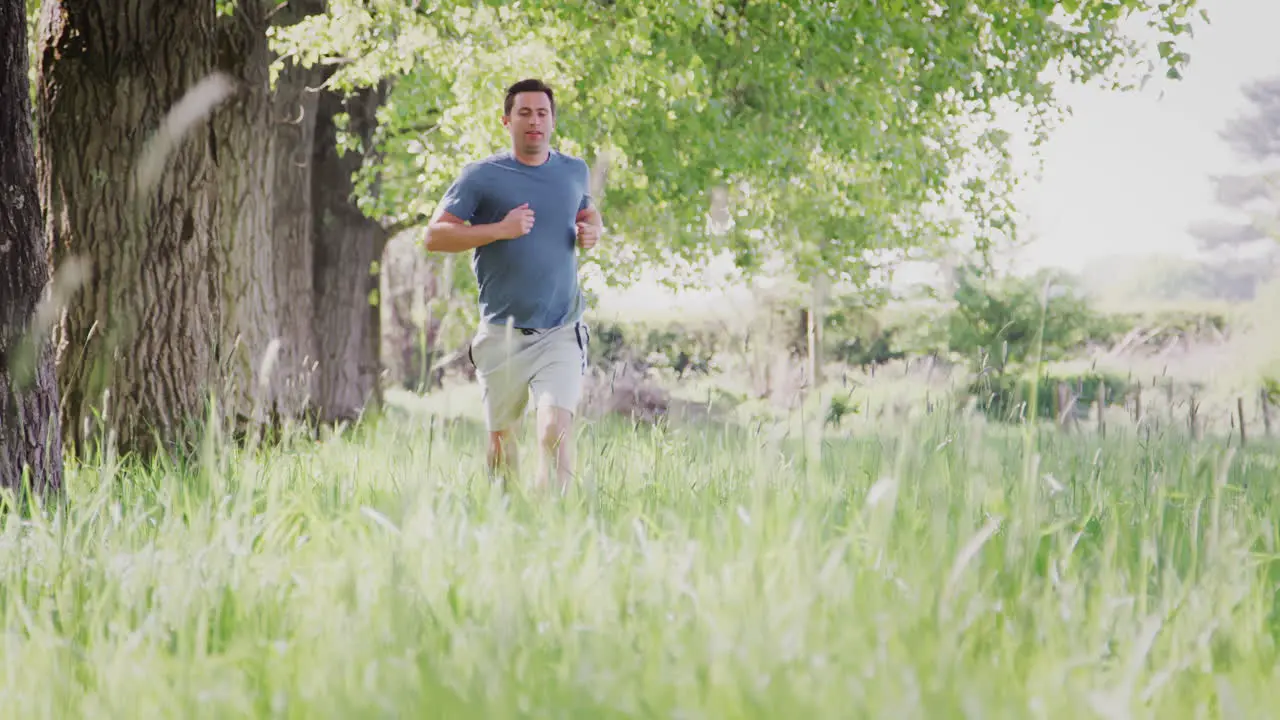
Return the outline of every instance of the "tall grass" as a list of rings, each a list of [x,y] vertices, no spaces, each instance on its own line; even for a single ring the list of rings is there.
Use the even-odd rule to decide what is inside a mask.
[[[1103,440],[1027,435],[938,415],[850,440],[829,440],[815,469],[800,440],[718,426],[635,428],[612,422],[586,428],[579,442],[585,488],[566,498],[497,493],[484,479],[481,434],[475,426],[392,417],[346,436],[243,453],[214,442],[190,466],[122,466],[109,459],[69,470],[66,501],[31,520],[9,517],[0,536],[0,607],[5,631],[0,696],[7,717],[542,717],[1072,717],[1252,717],[1262,715],[1276,686],[1276,457],[1259,446],[1236,452],[1171,440],[1146,443],[1116,433]]]

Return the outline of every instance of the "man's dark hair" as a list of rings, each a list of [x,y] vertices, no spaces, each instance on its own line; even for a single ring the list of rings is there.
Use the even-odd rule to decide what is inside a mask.
[[[509,87],[506,94],[504,105],[504,115],[510,115],[516,95],[523,92],[542,92],[546,94],[550,101],[553,116],[557,110],[553,91],[550,86],[538,79],[531,78],[518,81]]]

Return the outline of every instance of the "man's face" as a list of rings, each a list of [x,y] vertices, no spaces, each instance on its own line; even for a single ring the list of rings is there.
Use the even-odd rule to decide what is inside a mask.
[[[547,147],[554,127],[554,118],[549,97],[544,92],[521,92],[514,97],[512,109],[509,116],[504,116],[503,121],[511,135],[513,143],[523,154],[538,154]]]

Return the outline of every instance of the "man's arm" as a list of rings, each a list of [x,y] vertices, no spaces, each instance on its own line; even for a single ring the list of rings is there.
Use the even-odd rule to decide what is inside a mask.
[[[458,253],[473,249],[497,241],[500,224],[468,225],[461,219],[446,211],[441,211],[427,229],[425,247],[428,252]]]
[[[425,244],[426,250],[431,252],[455,253],[468,251],[499,240],[516,238],[525,234],[533,227],[534,215],[527,203],[512,210],[501,222],[476,225],[468,225],[461,219],[444,210],[439,211],[436,219],[428,226]]]
[[[447,190],[439,205],[435,216],[428,226],[424,245],[427,252],[457,253],[475,249],[499,240],[520,237],[531,229],[533,222],[533,213],[526,204],[513,210],[500,222],[468,225],[474,216],[484,195],[481,165],[473,163],[465,167],[459,176]]]

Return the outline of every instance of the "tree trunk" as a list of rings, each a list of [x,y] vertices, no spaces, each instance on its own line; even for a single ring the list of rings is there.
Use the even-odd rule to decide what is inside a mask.
[[[63,469],[53,349],[45,328],[36,320],[36,310],[50,279],[50,275],[37,184],[28,75],[27,27],[24,0],[0,0],[0,486],[18,490],[26,475],[33,491],[42,493],[60,487]]]
[[[220,397],[224,418],[240,423],[262,423],[263,413],[272,407],[275,393],[273,358],[268,357],[269,346],[279,333],[274,245],[272,241],[273,190],[276,180],[271,134],[272,125],[269,68],[271,57],[267,40],[267,8],[263,0],[239,0],[232,16],[219,18],[217,29],[217,65],[238,83],[237,92],[213,117],[215,162],[218,185],[213,253],[215,296],[222,298],[217,311],[218,333],[217,356],[222,382]]]
[[[439,359],[436,342],[442,319],[430,313],[430,303],[438,293],[439,264],[426,256],[422,243],[422,229],[415,229],[399,233],[388,241],[381,259],[379,302],[381,310],[381,359],[388,383],[407,387],[416,391],[438,386],[443,372],[429,370]]]
[[[56,262],[79,256],[89,263],[88,283],[69,300],[59,332],[59,383],[63,390],[63,431],[70,445],[83,450],[77,431],[103,415],[120,451],[148,454],[157,446],[190,441],[191,421],[201,421],[215,368],[212,353],[217,332],[210,278],[211,233],[215,186],[207,114],[223,95],[216,81],[183,98],[213,70],[214,4],[204,0],[46,0],[43,7],[39,70],[39,175]],[[166,117],[175,104],[185,100],[183,112]],[[159,154],[139,161],[145,149],[158,149]],[[148,148],[153,137],[162,143]]]
[[[351,420],[358,416],[378,389],[379,308],[370,304],[371,293],[379,286],[377,277],[372,271],[373,262],[381,256],[387,235],[381,226],[365,216],[355,203],[352,173],[361,166],[362,154],[350,151],[338,156],[336,115],[345,112],[349,115],[350,131],[363,139],[366,149],[371,138],[381,92],[364,89],[346,100],[330,90],[319,94],[313,158],[314,308],[314,329],[318,357],[316,408],[320,421]]]
[[[320,67],[303,67],[287,59],[278,75],[272,101],[271,147],[273,159],[273,197],[272,228],[274,255],[274,279],[281,344],[277,362],[275,403],[277,413],[284,418],[298,418],[313,402],[317,392],[313,367],[317,358],[313,322],[314,314],[312,199],[313,152],[318,94],[323,75]],[[296,0],[290,2],[271,18],[274,23],[285,26],[298,22],[308,15],[324,12],[324,3],[317,0]]]

